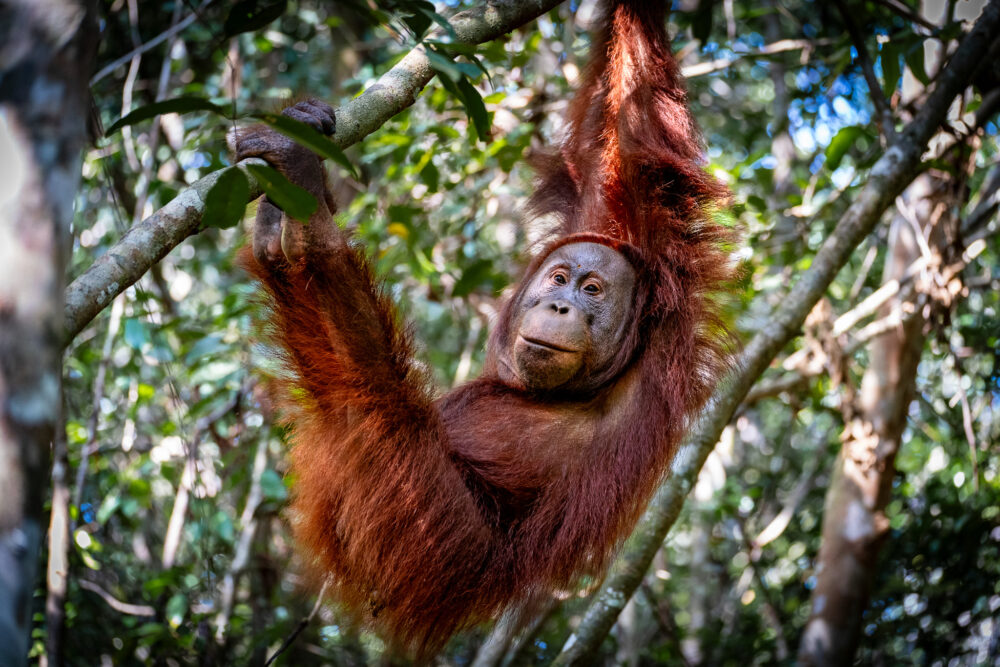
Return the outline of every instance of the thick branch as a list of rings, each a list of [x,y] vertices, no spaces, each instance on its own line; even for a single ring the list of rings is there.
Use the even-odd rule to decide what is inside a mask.
[[[67,288],[64,343],[69,342],[120,293],[137,281],[155,264],[186,238],[200,231],[205,197],[218,175],[211,174],[193,184],[161,209],[129,230],[121,240]],[[423,45],[418,45],[363,93],[337,110],[337,131],[333,139],[341,148],[355,144],[404,109],[412,105],[421,91],[435,75]],[[487,3],[479,7],[461,12],[449,19],[458,43],[475,44],[491,41],[529,22],[558,5],[562,0],[509,0],[501,3]],[[252,180],[251,198],[256,198],[261,193]]]
[[[638,586],[655,553],[675,520],[709,453],[752,384],[782,348],[799,333],[806,317],[860,242],[874,229],[882,214],[917,174],[925,147],[942,122],[953,99],[965,89],[1000,32],[1000,0],[991,0],[979,20],[954,54],[918,115],[901,131],[870,172],[869,179],[814,258],[810,269],[806,271],[764,326],[745,347],[731,376],[718,387],[712,400],[677,455],[670,477],[658,490],[628,544],[576,631],[570,636],[553,665],[579,664],[599,645]]]
[[[68,343],[119,294],[136,282],[155,264],[186,238],[200,231],[205,197],[221,172],[216,172],[199,180],[184,190],[162,208],[128,230],[120,240],[94,263],[65,290],[65,326],[64,345]],[[251,197],[258,197],[261,192],[251,174],[244,169],[251,184]],[[254,163],[264,164],[262,160],[246,160],[238,166]]]

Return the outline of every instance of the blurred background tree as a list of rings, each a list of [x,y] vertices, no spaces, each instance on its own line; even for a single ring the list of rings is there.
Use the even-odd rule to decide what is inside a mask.
[[[755,385],[702,468],[698,483],[643,580],[590,664],[778,664],[790,662],[953,665],[1000,664],[1000,243],[997,232],[999,59],[984,53],[985,66],[952,108],[947,124],[924,157],[923,171],[838,275],[798,336]],[[252,369],[268,363],[253,336],[253,288],[231,262],[245,232],[239,227],[209,228],[181,244],[80,332],[65,350],[65,443],[56,442],[53,514],[68,513],[68,540],[53,529],[36,588],[32,655],[51,664],[261,664],[289,639],[283,664],[368,664],[386,660],[379,638],[350,628],[303,590],[283,508],[290,487],[281,430]],[[983,2],[924,0],[720,2],[680,0],[669,27],[707,143],[708,168],[734,190],[731,220],[745,231],[744,280],[735,288],[730,318],[742,340],[761,328],[866,182],[889,141],[916,112]],[[586,57],[595,1],[568,2],[499,40],[458,51],[443,43],[432,63],[439,74],[413,104],[346,152],[358,174],[332,164],[343,224],[357,232],[421,344],[421,357],[443,388],[477,375],[496,303],[546,229],[521,222],[520,207],[533,185],[526,159],[537,146],[558,140],[562,113]],[[105,0],[100,3],[102,41],[92,87],[95,119],[106,127],[131,111],[181,97],[212,101],[222,112],[153,106],[147,119],[121,128],[87,152],[74,223],[70,279],[79,275],[128,231],[198,179],[229,165],[224,134],[236,121],[307,95],[342,104],[367,88],[464,2],[275,0],[238,2]],[[438,661],[450,665],[549,664],[578,622],[598,581],[564,593],[527,630],[510,634],[504,622],[458,636]]]

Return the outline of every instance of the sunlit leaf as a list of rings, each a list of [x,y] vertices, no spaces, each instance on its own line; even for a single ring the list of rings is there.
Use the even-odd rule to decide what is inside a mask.
[[[210,356],[217,352],[226,348],[226,345],[222,343],[223,334],[211,334],[200,339],[193,345],[185,356],[184,360],[186,365],[191,366],[202,358]]]
[[[167,621],[174,628],[178,628],[183,621],[188,609],[188,604],[187,595],[180,593],[176,593],[168,600],[165,608]]]
[[[449,57],[445,55],[438,49],[432,48],[428,48],[426,52],[432,68],[440,74],[443,74],[453,82],[463,77],[462,69]]]
[[[827,147],[825,153],[827,167],[832,171],[838,168],[843,158],[851,147],[865,134],[864,129],[859,126],[848,126],[839,130]]]

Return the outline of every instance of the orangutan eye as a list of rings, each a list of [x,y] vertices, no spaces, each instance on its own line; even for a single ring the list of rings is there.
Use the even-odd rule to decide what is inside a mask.
[[[556,272],[552,277],[553,282],[559,285],[563,285],[567,284],[567,278],[565,274],[561,272]]]
[[[593,283],[588,283],[582,288],[585,292],[592,295],[596,295],[601,293],[601,288],[599,284]]]

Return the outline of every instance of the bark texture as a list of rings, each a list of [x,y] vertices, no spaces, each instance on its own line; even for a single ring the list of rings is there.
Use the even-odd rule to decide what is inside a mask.
[[[869,365],[864,374],[860,390],[854,401],[844,406],[846,423],[842,438],[843,444],[835,464],[825,503],[820,553],[816,565],[816,584],[811,596],[812,608],[800,645],[799,660],[803,665],[832,666],[852,663],[860,641],[863,614],[871,594],[879,554],[890,525],[884,511],[890,499],[896,457],[914,392],[916,372],[925,340],[925,304],[920,300],[905,304],[905,292],[880,307],[878,317],[888,317],[894,310],[914,308],[920,312],[904,319],[898,327],[874,339],[868,346]],[[947,181],[925,172],[908,189],[904,198],[914,220],[897,211],[891,224],[882,284],[905,279],[909,268],[929,249],[940,258],[947,251],[943,243],[951,236],[946,228],[955,224],[953,190]]]
[[[50,446],[59,420],[63,307],[63,274],[89,108],[86,82],[89,77],[96,29],[89,25],[90,14],[85,3],[72,0],[3,0],[0,4],[0,154],[2,158],[0,185],[0,487],[4,496],[0,508],[0,665],[25,664],[31,626],[31,599],[44,523],[44,504],[48,490]]]

